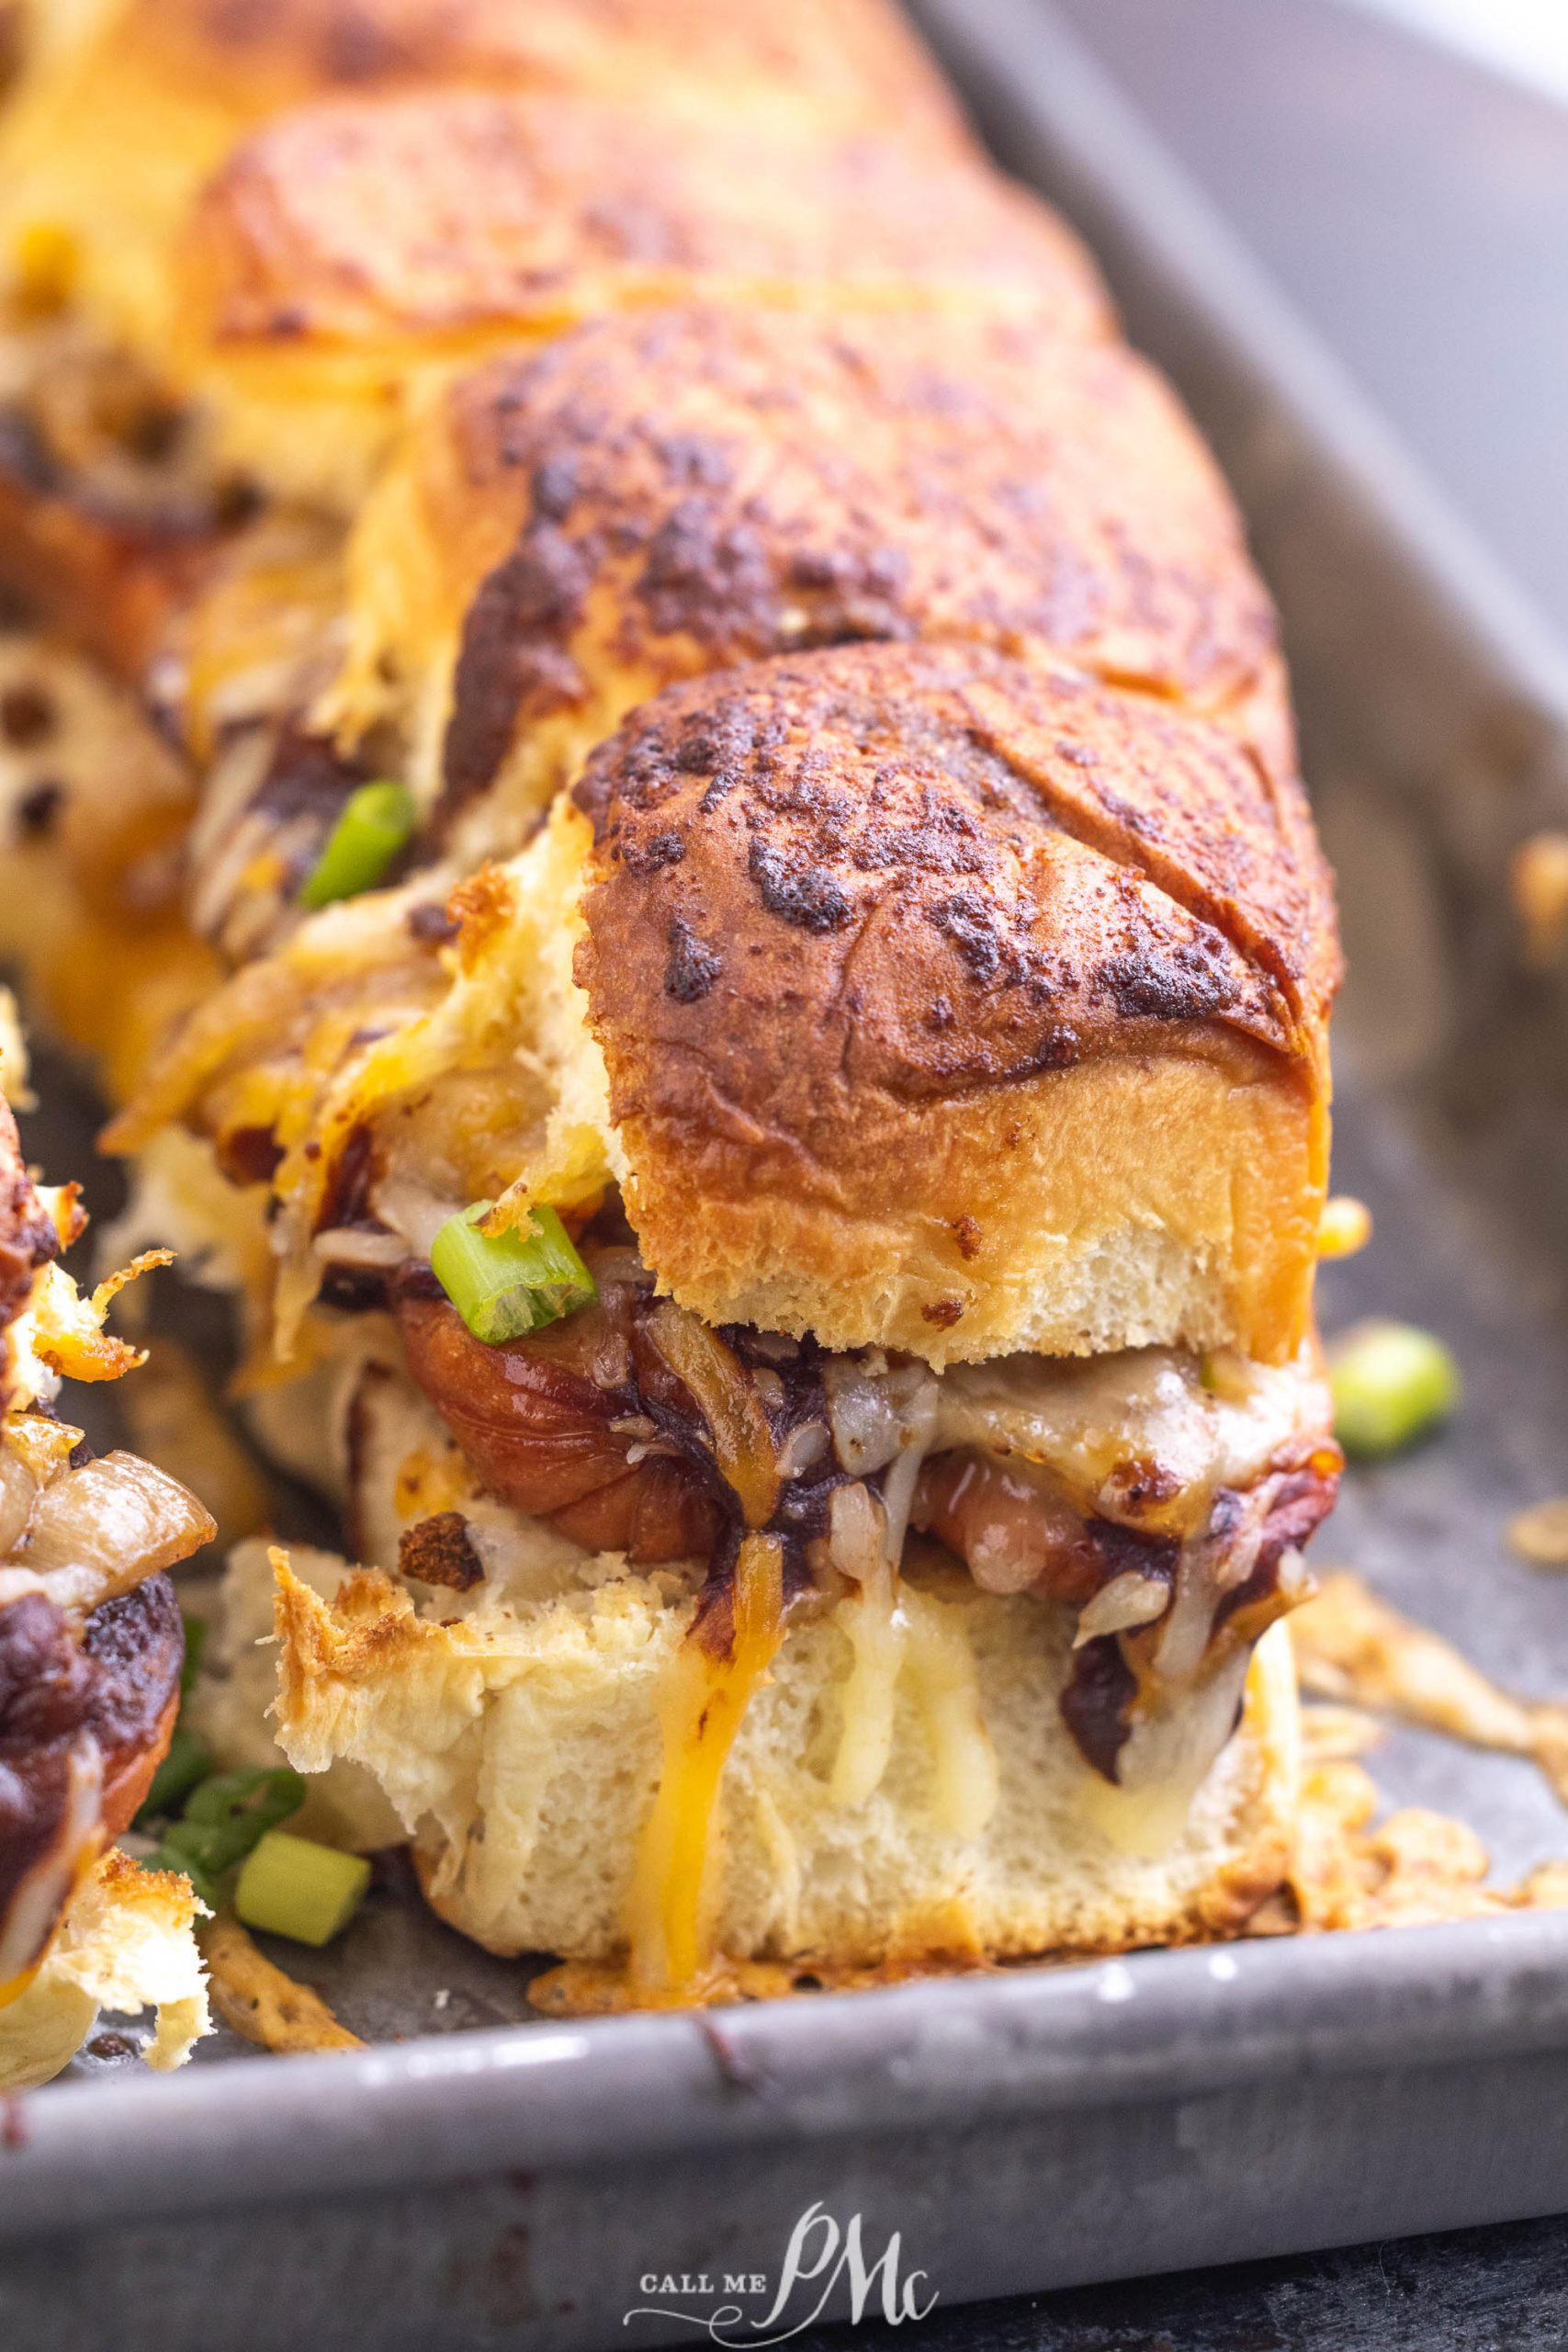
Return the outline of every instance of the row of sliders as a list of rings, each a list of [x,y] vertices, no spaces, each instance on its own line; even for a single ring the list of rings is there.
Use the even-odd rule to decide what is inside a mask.
[[[1331,887],[1303,794],[1274,618],[1224,485],[1169,390],[1123,344],[1093,266],[1061,222],[984,162],[901,23],[870,0],[822,0],[757,22],[716,0],[393,0],[261,10],[118,3],[41,32],[0,122],[0,226],[16,264],[0,435],[1,561],[30,619],[0,646],[0,786],[14,814],[0,925],[39,1019],[97,1058],[136,1188],[126,1230],[235,1298],[245,1412],[260,1445],[338,1504],[344,1551],[236,1558],[203,1720],[236,1762],[287,1756],[310,1778],[315,1825],[361,1849],[406,1840],[436,1911],[496,1952],[556,1957],[536,1997],[566,2008],[682,2002],[799,1983],[1239,1933],[1289,1866],[1299,1771],[1286,1615],[1339,1473],[1311,1303],[1328,1149],[1327,1013],[1339,972]]]

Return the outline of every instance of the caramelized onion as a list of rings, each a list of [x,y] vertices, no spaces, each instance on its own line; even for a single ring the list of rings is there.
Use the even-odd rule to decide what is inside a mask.
[[[835,1445],[841,1466],[856,1476],[871,1476],[889,1464],[919,1435],[928,1435],[935,1420],[939,1386],[924,1365],[905,1365],[892,1371],[872,1372],[859,1357],[830,1358],[822,1368]]]
[[[1080,1611],[1074,1644],[1075,1649],[1100,1636],[1123,1632],[1152,1623],[1165,1612],[1170,1592],[1164,1579],[1128,1569],[1112,1577]]]
[[[135,1455],[118,1451],[64,1474],[39,1497],[24,1538],[13,1555],[16,1566],[36,1573],[58,1606],[73,1611],[91,1610],[191,1555],[217,1532],[209,1514],[183,1487]]]
[[[708,1426],[719,1471],[740,1500],[747,1525],[754,1530],[767,1525],[777,1507],[781,1479],[771,1429],[760,1397],[739,1360],[715,1330],[671,1301],[661,1300],[649,1317],[647,1328],[652,1344],[697,1404]]]
[[[790,1481],[825,1464],[829,1453],[831,1442],[827,1429],[821,1421],[808,1420],[798,1424],[788,1432],[778,1450],[778,1464],[782,1479]]]
[[[870,1585],[886,1564],[886,1519],[882,1508],[864,1485],[857,1482],[835,1488],[829,1505],[829,1551],[833,1564],[843,1576],[861,1585]]]
[[[899,1399],[900,1452],[886,1472],[883,1487],[883,1499],[886,1519],[885,1546],[890,1566],[896,1566],[901,1557],[920,1469],[937,1424],[939,1390],[936,1381],[928,1374],[919,1377],[912,1383],[901,1383]]]
[[[39,1492],[39,1482],[32,1472],[9,1446],[0,1447],[0,1560],[9,1555],[25,1532]]]

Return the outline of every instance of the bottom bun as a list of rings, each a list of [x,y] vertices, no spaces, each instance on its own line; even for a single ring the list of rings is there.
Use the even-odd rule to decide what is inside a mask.
[[[1240,1725],[1156,1851],[1076,1749],[1056,1705],[1071,1660],[1072,1613],[1032,1598],[987,1595],[953,1569],[927,1561],[905,1583],[903,1670],[855,1638],[851,1602],[793,1624],[745,1710],[724,1769],[702,1876],[706,1948],[715,1961],[817,1962],[826,1971],[1110,1951],[1233,1935],[1283,1878],[1292,1853],[1299,1767],[1295,1684],[1287,1633],[1278,1625],[1260,1642],[1249,1672]],[[491,1951],[602,1963],[625,1958],[639,1863],[664,1765],[671,1671],[696,1608],[691,1583],[669,1573],[628,1575],[606,1560],[595,1584],[536,1602],[443,1592],[422,1616],[402,1582],[369,1570],[348,1577],[330,1598],[301,1581],[277,1554],[278,1740],[299,1770],[319,1773],[344,1758],[369,1770],[414,1840],[428,1896],[442,1917]]]
[[[121,2016],[156,2010],[155,2030],[141,2053],[146,2064],[161,2072],[182,2064],[209,2025],[205,1973],[194,1931],[197,1905],[184,1876],[142,1869],[116,1849],[101,1856],[77,1890],[37,1971],[22,1995],[0,2008],[0,2094],[29,2089],[53,2078],[73,2059],[104,2009]]]

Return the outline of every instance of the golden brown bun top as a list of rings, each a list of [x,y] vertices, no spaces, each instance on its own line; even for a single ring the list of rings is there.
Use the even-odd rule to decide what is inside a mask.
[[[955,103],[890,0],[790,0],[783,7],[726,0],[129,0],[102,45],[106,62],[133,54],[137,65],[246,120],[333,90],[381,88],[441,79],[637,92],[655,74],[700,74],[716,85],[750,78],[796,88],[829,111],[957,141],[964,135]]]
[[[1050,308],[1064,325],[1098,332],[1107,317],[1102,288],[1077,241],[1037,201],[964,158],[936,157],[899,140],[851,136],[804,117],[789,93],[756,88],[725,105],[677,87],[621,101],[435,89],[415,96],[322,101],[285,115],[239,146],[197,205],[185,243],[182,314],[191,342],[299,353],[304,346],[418,340],[455,349],[503,324],[547,334],[620,304],[679,296],[696,276],[725,294],[806,300],[829,287],[872,302],[944,298],[971,308],[999,300]]]
[[[851,951],[863,1034],[855,1050],[909,1098],[1007,1078],[1136,1043],[1139,1023],[1223,1023],[1293,1055],[1325,1017],[1340,972],[1331,888],[1299,782],[1270,778],[1220,729],[1066,670],[1043,670],[977,650],[869,646],[761,664],[664,693],[592,759],[575,797],[593,822],[600,883],[588,900],[595,1018],[614,1025],[633,993],[632,965],[664,954],[671,923],[685,924],[735,978],[767,967],[780,982],[769,1014],[796,1035],[830,1013]],[[662,985],[648,990],[671,1036],[712,1022],[689,1009],[711,992]],[[735,1035],[739,1069],[754,1065],[762,1037]],[[727,1012],[745,1018],[754,990],[725,991]]]
[[[578,791],[596,838],[577,975],[605,1062],[633,1221],[662,1281],[698,1312],[815,1331],[829,1345],[872,1340],[975,1357],[1022,1345],[1066,1351],[1159,1339],[1278,1353],[1298,1341],[1309,1309],[1311,1239],[1323,1178],[1324,1022],[1339,966],[1329,884],[1298,784],[1271,777],[1224,731],[1156,702],[973,650],[860,647],[770,663],[667,691],[592,759]],[[1253,1173],[1270,1199],[1237,1208]]]
[[[963,330],[931,313],[832,318],[738,307],[691,306],[599,320],[535,355],[506,357],[457,382],[411,447],[420,528],[400,540],[401,562],[463,639],[447,750],[447,793],[457,800],[487,784],[513,728],[621,676],[633,689],[799,648],[855,639],[971,638],[1013,651],[1043,648],[1112,680],[1146,685],[1210,713],[1235,709],[1283,767],[1292,757],[1272,607],[1248,561],[1231,497],[1171,393],[1125,345],[1060,335],[1040,320],[975,320]]]

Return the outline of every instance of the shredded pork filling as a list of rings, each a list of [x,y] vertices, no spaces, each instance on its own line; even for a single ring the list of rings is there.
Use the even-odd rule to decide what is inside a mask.
[[[267,508],[246,483],[217,465],[202,417],[176,405],[132,356],[103,348],[66,313],[30,320],[0,339],[0,583],[140,693],[166,739],[186,750],[201,779],[201,803],[185,858],[191,924],[235,963],[272,947],[299,922],[298,894],[350,793],[373,772],[399,773],[398,748],[372,742],[366,762],[342,754],[305,717],[340,657],[342,526],[304,511]]]
[[[1307,1589],[1301,1548],[1332,1504],[1340,1464],[1321,1377],[1308,1358],[1280,1369],[1153,1348],[1086,1362],[1021,1358],[943,1374],[874,1349],[833,1356],[807,1340],[740,1328],[713,1331],[656,1292],[628,1236],[610,1230],[580,1243],[599,1290],[598,1303],[540,1334],[496,1347],[473,1339],[426,1269],[406,1269],[391,1285],[409,1367],[486,1492],[595,1550],[623,1551],[636,1566],[694,1558],[708,1562],[705,1611],[727,1592],[748,1529],[779,1539],[788,1605],[835,1598],[898,1566],[911,1528],[935,1537],[991,1592],[1035,1594],[1077,1611],[1075,1667],[1060,1703],[1087,1762],[1108,1781],[1143,1781],[1151,1725],[1190,1701],[1208,1720],[1201,1744],[1211,1758],[1231,1731],[1252,1644]]]

